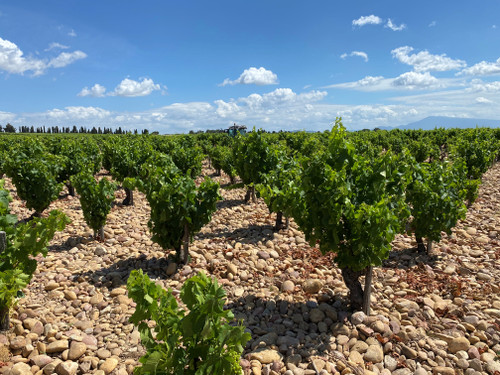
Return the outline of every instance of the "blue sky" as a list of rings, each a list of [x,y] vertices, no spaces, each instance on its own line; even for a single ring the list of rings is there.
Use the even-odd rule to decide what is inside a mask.
[[[438,1],[364,1],[343,2],[319,0],[311,1],[115,1],[89,2],[70,0],[21,1],[3,0],[0,4],[0,124],[47,126],[98,126],[147,129],[164,133],[223,128],[235,122],[269,130],[326,130],[338,115],[350,130],[401,125],[432,115],[500,119],[500,4],[498,0],[442,2]]]

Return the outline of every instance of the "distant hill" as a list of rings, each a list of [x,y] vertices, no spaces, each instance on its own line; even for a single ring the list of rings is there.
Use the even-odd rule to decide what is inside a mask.
[[[441,116],[431,116],[415,122],[395,127],[379,127],[383,130],[391,130],[397,128],[402,130],[409,129],[416,129],[431,130],[436,128],[475,128],[476,126],[483,127],[500,127],[500,120],[467,118],[460,118]]]

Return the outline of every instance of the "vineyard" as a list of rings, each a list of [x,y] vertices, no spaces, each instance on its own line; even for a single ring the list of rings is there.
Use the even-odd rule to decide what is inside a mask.
[[[0,254],[0,372],[13,375],[138,374],[299,374],[500,375],[500,162],[500,129],[458,129],[347,132],[338,119],[330,132],[318,133],[266,133],[258,130],[234,137],[219,133],[175,136],[98,134],[0,135]]]

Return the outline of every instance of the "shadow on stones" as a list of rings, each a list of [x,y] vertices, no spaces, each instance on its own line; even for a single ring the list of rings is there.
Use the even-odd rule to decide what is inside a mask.
[[[243,206],[245,203],[243,199],[227,199],[225,200],[224,200],[217,202],[217,210],[219,210],[225,208],[232,208],[238,206]]]
[[[251,225],[244,228],[238,228],[232,231],[215,229],[210,231],[210,233],[198,233],[194,238],[198,240],[210,239],[229,240],[229,241],[234,240],[243,244],[257,244],[259,241],[264,242],[273,238],[273,225]]]
[[[93,285],[100,287],[105,287],[111,290],[120,286],[126,285],[127,281],[132,270],[142,269],[145,274],[154,279],[165,279],[169,278],[166,273],[167,266],[172,262],[168,257],[162,258],[147,258],[145,254],[139,255],[141,256],[119,260],[108,267],[104,267],[96,271],[92,271],[82,272],[74,275],[75,279],[83,278]]]
[[[75,247],[79,244],[84,242],[89,241],[89,237],[79,236],[74,236],[67,238],[64,242],[58,245],[52,245],[48,246],[48,251],[51,252],[63,252],[68,251]]]
[[[249,294],[226,304],[225,308],[232,310],[236,320],[241,322],[250,332],[252,337],[246,347],[242,357],[250,360],[249,353],[261,348],[276,346],[278,351],[286,358],[293,356],[300,362],[312,362],[313,357],[320,357],[326,361],[337,362],[331,355],[333,351],[346,351],[349,347],[347,342],[339,344],[335,339],[337,335],[351,335],[352,325],[348,323],[351,314],[348,310],[348,301],[341,296],[335,295],[327,302],[317,302],[313,299],[305,302],[289,302],[278,297],[259,297],[253,294]],[[244,374],[250,374],[249,369],[244,369]],[[364,336],[359,331],[358,336]],[[312,363],[308,368],[313,369]]]
[[[419,252],[415,246],[414,248],[406,248],[402,250],[394,250],[389,253],[389,257],[385,260],[384,260],[382,265],[384,268],[403,269],[408,269],[420,264],[426,264],[430,266],[434,265],[438,259],[438,254],[429,255],[425,252]]]

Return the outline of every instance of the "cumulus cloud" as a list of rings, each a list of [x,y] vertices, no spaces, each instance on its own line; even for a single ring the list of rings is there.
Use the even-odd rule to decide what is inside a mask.
[[[34,75],[42,75],[47,65],[41,60],[29,57],[24,57],[24,55],[17,45],[7,40],[0,38],[0,69],[4,70],[10,73],[17,74],[22,74],[27,71],[32,71]]]
[[[63,109],[53,109],[46,112],[47,117],[62,120],[83,120],[102,119],[108,117],[112,112],[96,107],[70,106]]]
[[[26,72],[32,72],[33,76],[43,75],[48,68],[62,68],[76,61],[88,57],[83,51],[63,52],[57,56],[51,59],[40,59],[28,56],[27,58],[21,49],[14,43],[4,39],[0,38],[0,69],[13,74],[23,74]]]
[[[267,85],[278,84],[278,80],[277,75],[270,70],[268,70],[263,67],[258,68],[250,67],[249,69],[245,69],[238,79],[235,80],[231,80],[227,77],[219,86],[242,84],[249,85],[247,84],[263,85]]]
[[[433,71],[445,71],[459,69],[465,67],[466,65],[465,61],[457,59],[453,59],[446,56],[446,54],[436,55],[431,54],[426,50],[420,52],[415,54],[410,54],[414,49],[408,46],[402,46],[391,51],[393,58],[396,58],[401,62],[408,65],[413,66],[414,70],[418,72]]]
[[[405,24],[401,24],[398,26],[394,24],[393,23],[391,19],[389,18],[385,26],[383,27],[388,28],[389,28],[394,31],[401,31],[407,28]]]
[[[405,124],[432,115],[485,118],[500,118],[500,107],[494,104],[500,102],[500,82],[484,82],[480,80],[473,80],[476,90],[482,89],[487,91],[473,91],[467,87],[457,90],[433,90],[429,92],[407,94],[387,99],[399,104],[390,104],[382,102],[364,105],[336,104],[333,99],[328,102],[324,100],[327,96],[327,92],[315,90],[296,92],[289,88],[279,88],[263,94],[255,93],[244,97],[206,102],[175,103],[150,110],[128,112],[124,111],[111,111],[96,107],[69,107],[38,113],[13,114],[0,112],[0,123],[10,122],[15,126],[38,124],[49,126],[65,126],[69,123],[78,126],[93,126],[120,127],[127,130],[146,128],[152,131],[157,130],[161,133],[171,133],[224,128],[235,122],[268,130],[328,130],[336,116],[342,116],[344,123],[348,129],[352,130]],[[417,86],[434,80],[425,73],[412,72],[395,78],[373,77],[365,77],[362,84],[368,87],[388,87],[392,90],[408,90],[408,86]],[[396,87],[392,84],[398,77],[400,83],[407,86]]]
[[[214,102],[217,107],[216,111],[216,114],[223,118],[232,117],[234,117],[239,111],[240,113],[240,107],[234,102],[226,102],[223,100],[217,100]]]
[[[149,96],[153,91],[161,90],[161,85],[155,83],[151,78],[143,78],[142,81],[136,81],[129,78],[125,78],[117,85],[113,91],[107,93],[105,87],[97,83],[89,89],[88,87],[84,87],[77,95],[81,97],[91,96],[92,97],[116,96],[129,97]]]
[[[377,84],[383,81],[385,77],[381,76],[367,76],[362,79],[356,82],[360,86],[372,86]]]
[[[328,93],[324,91],[313,90],[309,92],[298,94],[289,88],[279,88],[271,92],[261,95],[255,93],[243,98],[238,99],[240,102],[252,109],[280,106],[295,104],[310,103],[318,101],[324,98]]]
[[[377,25],[382,23],[383,21],[381,18],[372,14],[372,15],[367,16],[363,16],[358,19],[352,21],[352,25],[355,26],[360,27],[371,24]]]
[[[124,78],[120,83],[110,95],[116,96],[131,97],[146,96],[152,93],[154,91],[162,89],[159,84],[155,84],[153,80],[148,78],[144,78],[141,82],[137,81],[128,78]]]
[[[490,62],[482,61],[474,65],[464,69],[460,72],[456,75],[467,75],[478,76],[495,75],[500,74],[500,57],[494,62]]]
[[[353,51],[349,54],[345,53],[340,56],[342,59],[346,59],[349,55],[350,57],[355,56],[363,58],[365,62],[368,62],[368,57],[367,53],[360,51]]]
[[[89,89],[88,87],[84,87],[77,95],[81,97],[87,97],[85,96],[96,97],[103,97],[105,96],[106,88],[100,84],[96,84]]]
[[[439,87],[439,82],[437,78],[431,76],[429,72],[422,73],[416,72],[408,72],[401,75],[393,80],[392,85],[398,87],[404,87],[411,90],[416,89],[423,89]]]

